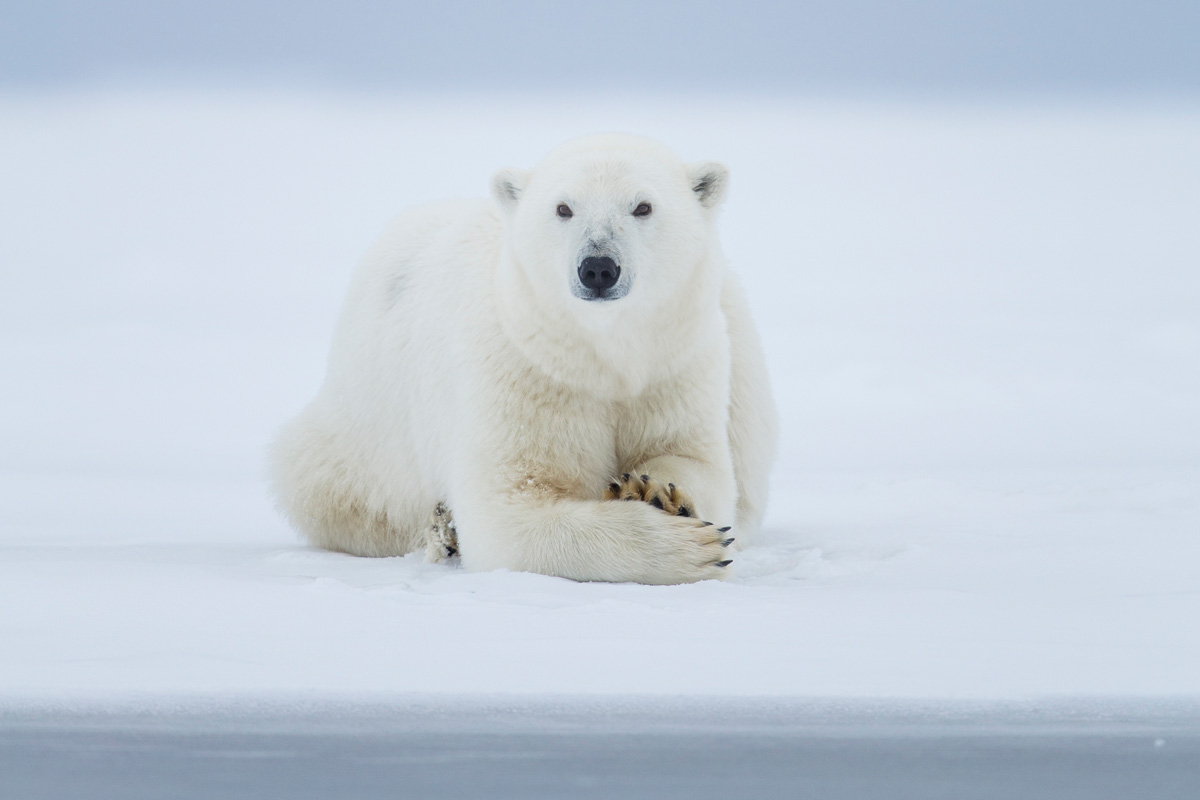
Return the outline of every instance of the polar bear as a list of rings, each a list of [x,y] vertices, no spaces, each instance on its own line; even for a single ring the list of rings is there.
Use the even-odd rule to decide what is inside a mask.
[[[775,414],[762,353],[742,291],[721,257],[714,216],[728,185],[727,169],[715,162],[687,165],[658,142],[627,135],[600,135],[574,140],[554,150],[530,171],[503,169],[492,178],[492,201],[457,201],[417,208],[401,216],[370,251],[354,277],[334,335],[325,382],[316,397],[279,435],[271,451],[273,489],[281,510],[313,545],[363,556],[392,556],[421,550],[433,536],[432,552],[457,553],[466,570],[513,569],[579,580],[672,584],[724,577],[737,544],[745,543],[762,521],[775,436]]]

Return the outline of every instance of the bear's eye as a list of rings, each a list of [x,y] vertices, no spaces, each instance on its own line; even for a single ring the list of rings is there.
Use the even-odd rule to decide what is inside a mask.
[[[571,218],[573,214],[572,210],[565,204],[560,203],[557,207],[556,212],[558,217],[565,219]]]
[[[633,212],[633,215],[637,217],[642,217],[649,216],[652,210],[650,204],[643,202],[638,205]]]

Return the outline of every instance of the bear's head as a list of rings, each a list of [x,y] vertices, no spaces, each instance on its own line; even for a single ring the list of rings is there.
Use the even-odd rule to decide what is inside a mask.
[[[612,321],[647,311],[660,304],[699,301],[702,297],[717,298],[719,259],[713,258],[713,214],[723,197],[728,181],[727,169],[714,161],[688,165],[657,142],[639,137],[611,134],[579,138],[556,149],[530,171],[503,169],[492,178],[492,193],[504,212],[511,266],[527,291],[538,293],[538,306],[571,311],[573,316]]]

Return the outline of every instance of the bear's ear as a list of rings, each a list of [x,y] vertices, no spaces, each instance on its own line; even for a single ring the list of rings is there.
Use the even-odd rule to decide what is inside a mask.
[[[494,174],[491,183],[492,194],[499,204],[506,210],[514,208],[525,185],[527,176],[524,171],[513,169],[502,169]]]
[[[728,169],[723,165],[716,162],[702,162],[689,167],[689,178],[692,190],[696,193],[702,205],[707,208],[714,208],[722,201],[728,184]]]

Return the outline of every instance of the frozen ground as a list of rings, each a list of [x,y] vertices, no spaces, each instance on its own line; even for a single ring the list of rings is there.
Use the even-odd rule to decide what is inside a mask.
[[[1003,698],[1055,695],[1196,696],[1200,691],[1200,111],[1173,109],[845,105],[713,98],[547,102],[532,98],[319,97],[270,93],[99,93],[50,97],[0,96],[0,701],[12,707],[49,703],[164,702],[179,696],[381,698],[433,693]],[[605,128],[648,132],[692,158],[723,158],[736,180],[722,224],[727,253],[744,276],[762,326],[784,424],[767,531],[737,558],[729,582],[677,587],[587,585],[520,573],[470,574],[409,559],[365,560],[304,549],[272,511],[260,483],[262,446],[275,428],[314,393],[341,293],[353,264],[396,209],[433,197],[482,194],[495,167],[529,164],[562,138]]]

